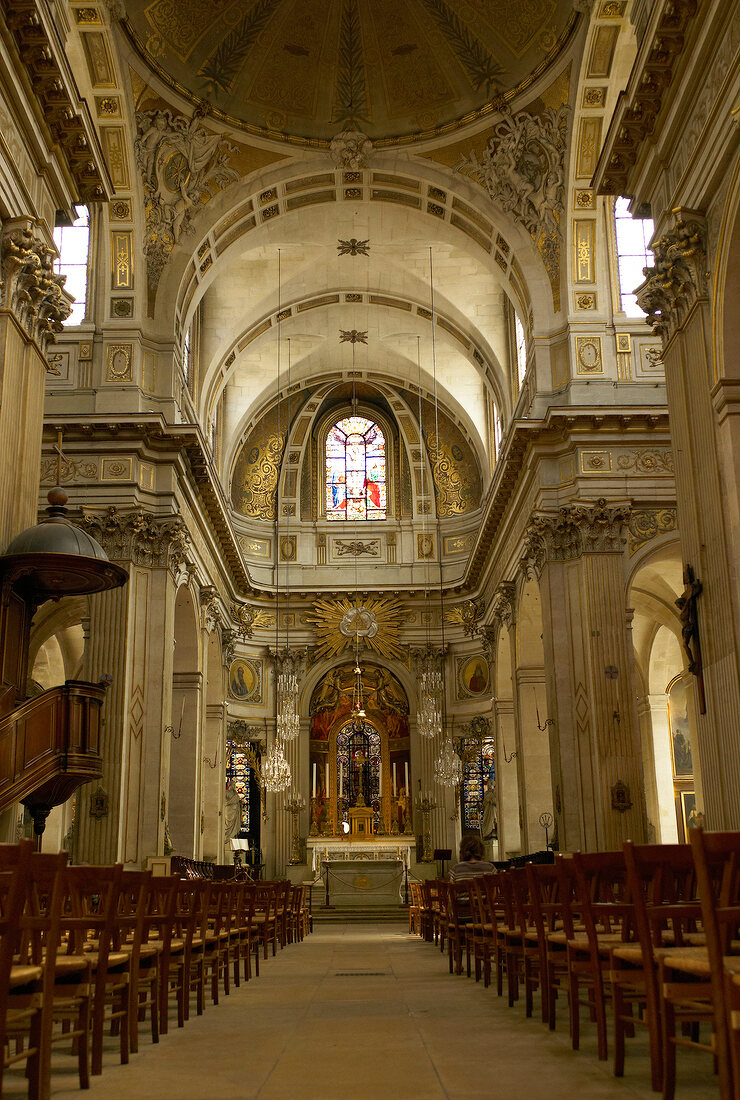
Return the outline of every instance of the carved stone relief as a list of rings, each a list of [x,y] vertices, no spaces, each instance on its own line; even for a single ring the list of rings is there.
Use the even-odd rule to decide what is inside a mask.
[[[190,120],[166,110],[151,110],[137,112],[137,137],[134,145],[137,164],[143,181],[146,199],[146,233],[144,246],[150,289],[156,289],[163,269],[181,235],[190,233],[196,208],[238,179],[238,173],[229,166],[230,156],[237,150],[220,135],[208,130],[202,125],[203,111],[197,109]]]
[[[674,229],[660,238],[654,246],[655,266],[644,269],[646,280],[636,291],[639,306],[647,314],[646,323],[652,327],[653,332],[661,337],[665,345],[682,323],[694,302],[707,293],[707,279],[704,223],[693,216],[685,222],[680,211],[676,211]]]
[[[35,236],[35,225],[31,218],[12,219],[3,225],[0,235],[0,304],[15,314],[20,324],[45,352],[48,344],[62,328],[62,324],[72,311],[71,298],[64,289],[65,276],[56,274],[53,269],[54,252],[46,243]]]
[[[111,559],[129,561],[136,565],[154,568],[169,568],[176,574],[188,563],[190,540],[184,521],[178,516],[159,518],[140,510],[123,513],[111,505],[104,513],[85,513],[79,522],[101,545]]]

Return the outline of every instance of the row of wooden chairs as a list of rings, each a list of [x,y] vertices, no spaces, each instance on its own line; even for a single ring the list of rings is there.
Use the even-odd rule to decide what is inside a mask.
[[[29,840],[14,846],[0,846],[0,1035],[3,1057],[0,1067],[0,1096],[4,1069],[24,1060],[30,1100],[49,1100],[52,1048],[61,1042],[74,1044],[80,1088],[89,1088],[89,1076],[102,1073],[105,1027],[117,1036],[122,1064],[138,1050],[139,1024],[149,1020],[152,1043],[168,1032],[170,1007],[174,1000],[178,1028],[189,1019],[193,997],[197,1015],[205,1010],[208,992],[213,1005],[235,985],[259,975],[259,956],[302,939],[309,929],[306,889],[283,882],[252,883],[155,877],[150,872],[124,871],[123,866],[69,867],[66,854],[36,854]]]
[[[652,1088],[672,1100],[676,1090],[676,1047],[687,1046],[710,1053],[716,1062],[721,1100],[740,1100],[740,833],[714,833],[692,828],[689,845],[637,845],[627,842],[622,851],[559,855],[553,865],[532,865],[455,883],[438,879],[413,885],[408,928],[447,951],[450,971],[461,975],[465,956],[468,977],[474,963],[475,977],[487,986],[495,972],[497,992],[502,995],[505,974],[508,1003],[513,1006],[523,992],[526,1015],[532,1016],[535,992],[540,994],[542,1019],[552,1029],[556,1028],[558,997],[567,998],[570,1035],[573,1048],[579,1048],[583,1011],[596,1026],[598,1057],[607,1060],[610,1011],[615,1075],[623,1076],[629,1040],[640,1026],[648,1032]]]

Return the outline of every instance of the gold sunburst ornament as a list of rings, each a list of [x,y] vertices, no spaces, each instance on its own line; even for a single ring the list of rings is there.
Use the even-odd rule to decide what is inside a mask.
[[[363,599],[345,597],[334,600],[317,600],[314,604],[313,614],[305,618],[315,626],[318,643],[317,655],[332,658],[346,648],[366,647],[383,657],[398,659],[403,658],[403,649],[399,637],[404,615],[403,603],[397,597],[381,596]]]

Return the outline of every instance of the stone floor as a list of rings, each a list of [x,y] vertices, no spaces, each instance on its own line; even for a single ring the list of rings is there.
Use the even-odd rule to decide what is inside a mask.
[[[522,1005],[508,1010],[505,1000],[471,979],[449,975],[446,962],[435,947],[410,936],[400,924],[322,925],[300,945],[289,947],[263,964],[261,977],[244,985],[180,1030],[175,1027],[154,1047],[142,1031],[140,1050],[127,1067],[118,1065],[114,1041],[107,1038],[104,1075],[93,1079],[89,1100],[252,1100],[376,1100],[388,1095],[403,1100],[502,1098],[509,1100],[612,1100],[656,1097],[649,1089],[646,1037],[642,1031],[629,1044],[625,1079],[615,1080],[609,1064],[597,1062],[592,1025],[585,1025],[581,1052],[574,1053],[569,1046],[565,1005],[561,1005],[557,1031],[551,1034],[537,1018],[525,1019]],[[716,1100],[718,1095],[708,1055],[679,1051],[679,1098]],[[53,1100],[79,1098],[73,1060],[61,1051],[54,1058]],[[23,1079],[18,1071],[7,1074],[5,1096],[23,1095]]]

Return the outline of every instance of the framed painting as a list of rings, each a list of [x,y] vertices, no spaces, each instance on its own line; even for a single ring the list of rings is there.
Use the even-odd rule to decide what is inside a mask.
[[[668,687],[668,705],[673,771],[675,779],[684,779],[693,777],[693,765],[688,714],[688,696],[685,682],[682,677],[676,677]]]
[[[457,659],[457,692],[458,698],[482,697],[489,688],[490,676],[488,662],[484,655],[481,653]]]
[[[262,701],[262,662],[258,660],[251,660],[247,658],[237,658],[232,662],[229,672],[229,692],[231,697],[242,702],[258,703]]]

